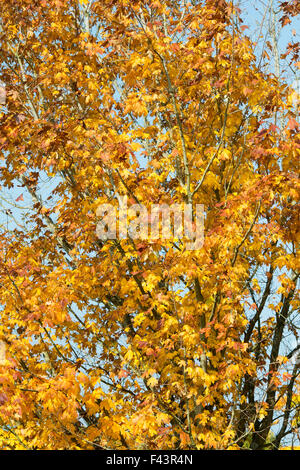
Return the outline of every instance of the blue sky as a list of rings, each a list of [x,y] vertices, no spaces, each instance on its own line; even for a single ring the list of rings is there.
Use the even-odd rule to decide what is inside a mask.
[[[260,57],[266,39],[266,34],[269,36],[270,16],[270,9],[272,2],[277,24],[276,31],[278,40],[279,52],[281,54],[285,52],[288,45],[291,42],[295,43],[300,41],[300,16],[291,18],[291,23],[286,25],[282,28],[279,21],[282,16],[282,13],[279,8],[279,1],[265,0],[242,0],[239,2],[242,13],[242,17],[246,26],[250,27],[245,32],[253,42],[258,42],[255,51],[257,57]],[[294,74],[288,66],[288,57],[287,60],[281,62],[281,72],[291,85],[296,79]],[[298,68],[298,79],[300,75],[300,72]],[[271,43],[270,37],[267,38]]]

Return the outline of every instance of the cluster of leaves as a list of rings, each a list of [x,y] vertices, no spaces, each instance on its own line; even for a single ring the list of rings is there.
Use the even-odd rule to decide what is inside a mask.
[[[283,15],[280,19],[280,22],[284,25],[291,22],[290,18],[299,15],[300,11],[300,5],[299,0],[294,0],[287,2],[288,1],[280,2],[280,8],[282,9]]]
[[[292,23],[292,18],[298,16],[300,13],[300,4],[299,0],[294,0],[290,2],[280,2],[280,8],[283,14],[279,20],[282,26]],[[291,64],[299,62],[300,48],[300,42],[294,42],[290,41],[288,45],[287,50],[283,55],[283,59],[284,58],[289,55],[291,55]],[[296,35],[296,30],[293,34]]]
[[[0,366],[0,447],[4,449],[202,449],[278,448],[286,435],[298,432],[299,388],[297,361],[290,371],[289,359],[294,352],[285,345],[285,337],[298,337],[297,302],[297,259],[299,179],[297,161],[299,154],[298,124],[293,90],[271,73],[262,72],[257,65],[252,42],[244,33],[235,5],[224,0],[189,1],[129,0],[1,0],[1,80],[6,84],[7,98],[0,120],[1,182],[4,191],[22,187],[17,202],[24,217],[1,227],[0,250],[1,339],[7,352]],[[126,196],[131,204],[142,204],[150,209],[152,204],[201,203],[205,208],[205,240],[201,250],[187,250],[185,240],[98,240],[96,232],[98,206],[109,202],[117,207],[120,196]]]

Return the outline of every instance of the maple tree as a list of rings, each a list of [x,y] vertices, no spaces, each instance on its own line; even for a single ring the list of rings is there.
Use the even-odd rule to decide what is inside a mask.
[[[252,42],[233,3],[222,0],[190,1],[130,0],[2,0],[1,5],[1,79],[6,87],[6,105],[2,106],[0,128],[2,191],[16,192],[13,211],[6,209],[6,222],[1,227],[0,250],[1,340],[6,349],[0,365],[0,448],[5,449],[259,449],[281,448],[287,436],[297,438],[299,423],[299,364],[296,344],[299,328],[297,288],[299,260],[296,247],[299,239],[299,165],[299,139],[298,110],[294,90],[273,73],[258,66]],[[117,207],[120,196],[127,196],[130,204],[204,204],[205,213],[204,245],[200,250],[187,250],[185,240],[100,240],[96,233],[98,206],[109,202]]]

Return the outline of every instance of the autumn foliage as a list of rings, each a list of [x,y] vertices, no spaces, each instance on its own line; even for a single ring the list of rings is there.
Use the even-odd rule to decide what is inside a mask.
[[[1,0],[1,79],[6,87],[6,104],[0,108],[1,192],[12,195],[15,206],[4,213],[0,239],[0,339],[6,348],[0,366],[0,448],[5,449],[254,449],[280,448],[292,435],[296,440],[299,421],[299,363],[295,358],[299,326],[297,307],[299,220],[299,123],[294,90],[271,71],[258,65],[252,43],[233,3],[222,0],[189,1],[92,0]],[[119,197],[127,195],[130,204],[142,205],[184,203],[205,205],[205,242],[200,250],[187,250],[185,240],[99,240],[96,233],[98,205],[109,202],[117,207]]]

